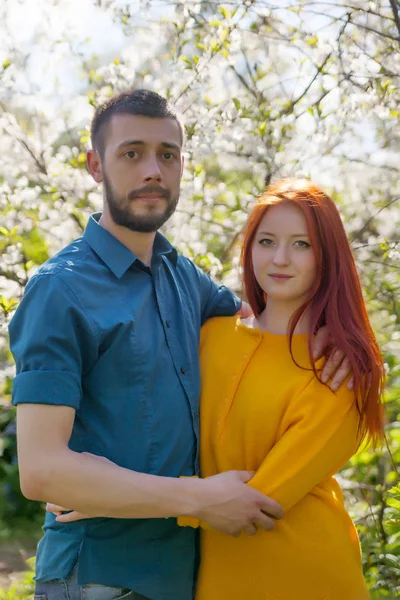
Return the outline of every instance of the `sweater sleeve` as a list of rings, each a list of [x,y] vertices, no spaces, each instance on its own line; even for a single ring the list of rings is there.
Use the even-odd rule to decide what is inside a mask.
[[[359,447],[358,431],[359,417],[353,392],[349,391],[343,384],[336,394],[314,377],[304,391],[289,403],[280,426],[276,443],[260,465],[249,485],[277,501],[286,512],[299,501],[319,483],[342,468]]]
[[[351,457],[357,451],[359,444],[358,431],[359,417],[354,398],[354,393],[348,390],[344,385],[335,393],[314,378],[304,391],[289,403],[280,426],[276,443],[263,461],[248,485],[277,501],[286,512],[324,479],[335,474]],[[194,517],[181,517],[177,520],[179,525],[185,526],[211,528]]]

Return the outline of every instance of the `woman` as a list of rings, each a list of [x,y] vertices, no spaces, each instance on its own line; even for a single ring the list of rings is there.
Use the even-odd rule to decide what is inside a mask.
[[[204,478],[231,469],[255,471],[249,484],[279,502],[285,512],[272,533],[259,529],[254,536],[230,537],[206,527],[201,536],[201,563],[196,600],[366,600],[369,596],[363,577],[358,537],[354,526],[344,507],[342,492],[333,476],[357,450],[364,438],[377,442],[383,433],[381,395],[384,372],[383,363],[368,318],[354,261],[338,211],[329,197],[307,180],[284,180],[271,186],[258,202],[250,215],[244,237],[242,262],[246,294],[255,316],[243,321],[235,317],[211,319],[203,328],[200,350],[202,385],[201,412],[201,467]],[[354,392],[342,386],[336,394],[319,379],[321,364],[312,360],[311,346],[314,332],[326,323],[333,335],[333,345],[343,350],[351,361],[354,380]],[[180,525],[198,526],[197,520],[181,517]],[[365,373],[370,373],[367,387]]]

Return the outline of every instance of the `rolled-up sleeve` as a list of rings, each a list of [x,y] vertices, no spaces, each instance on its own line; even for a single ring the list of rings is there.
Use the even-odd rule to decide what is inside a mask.
[[[27,403],[61,405],[79,408],[82,395],[82,377],[90,368],[96,357],[96,335],[83,310],[81,303],[74,293],[56,274],[41,274],[33,277],[27,286],[25,294],[9,326],[10,347],[16,363],[16,376],[13,383],[13,404]]]
[[[212,317],[225,316],[232,316],[240,310],[242,301],[227,288],[214,282],[209,276],[199,269],[198,272],[200,287],[202,313],[201,318],[202,325],[208,319]]]

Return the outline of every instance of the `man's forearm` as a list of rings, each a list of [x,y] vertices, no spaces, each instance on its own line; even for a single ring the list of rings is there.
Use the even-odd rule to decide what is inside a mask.
[[[122,518],[155,518],[172,517],[187,514],[196,514],[198,504],[199,480],[160,477],[131,471],[91,455],[77,453],[67,449],[58,456],[47,460],[47,465],[42,465],[33,485],[25,487],[24,493],[30,498],[70,507],[89,516],[104,516]]]

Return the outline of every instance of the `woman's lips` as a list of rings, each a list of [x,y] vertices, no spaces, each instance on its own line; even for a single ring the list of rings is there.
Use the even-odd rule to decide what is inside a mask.
[[[293,276],[281,274],[271,274],[269,275],[272,279],[279,280],[287,280],[292,278]]]

